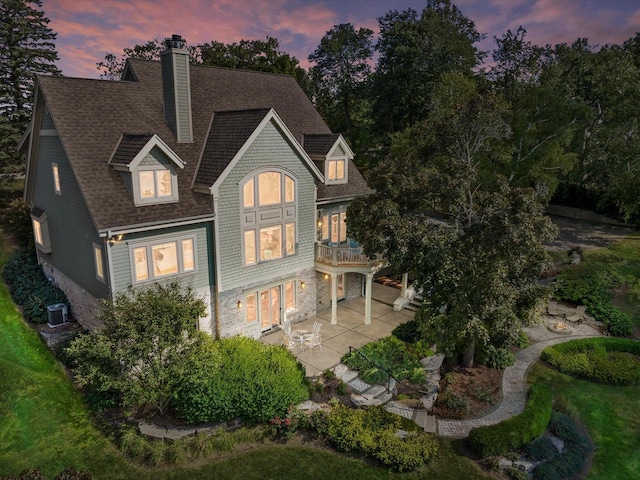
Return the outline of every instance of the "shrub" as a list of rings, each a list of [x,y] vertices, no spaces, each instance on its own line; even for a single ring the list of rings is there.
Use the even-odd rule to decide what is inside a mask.
[[[526,455],[530,460],[537,461],[548,460],[558,453],[558,451],[551,440],[548,436],[540,436],[532,442],[526,447]]]
[[[466,416],[470,413],[470,403],[469,399],[463,396],[459,396],[448,390],[440,397],[440,402],[442,405]]]
[[[404,323],[399,325],[392,331],[392,335],[402,341],[408,343],[413,343],[418,342],[421,338],[418,321],[412,319]]]
[[[530,389],[526,407],[522,413],[495,425],[476,428],[471,431],[469,437],[469,442],[474,451],[482,457],[505,454],[506,452],[518,450],[528,444],[543,433],[547,426],[551,417],[552,405],[551,392],[543,385],[533,384]]]
[[[337,449],[344,452],[360,453],[380,460],[384,465],[401,472],[414,470],[424,463],[432,459],[437,453],[438,443],[431,435],[424,433],[414,433],[403,439],[395,436],[400,424],[400,418],[386,411],[381,407],[372,407],[365,409],[351,409],[343,405],[335,405],[328,415],[328,428],[327,433],[330,440]]]
[[[542,353],[541,358],[562,372],[575,377],[605,384],[627,386],[640,384],[640,343],[632,340],[616,338],[593,338],[575,340],[548,347]]]
[[[34,255],[22,252],[18,252],[8,259],[2,271],[2,277],[10,287],[11,295],[15,303],[21,306],[23,310],[23,314],[27,320],[37,323],[46,323],[48,319],[47,306],[59,303],[69,303],[63,291],[52,284],[44,274]]]
[[[520,470],[515,468],[509,468],[505,470],[506,475],[512,480],[529,480],[529,477],[526,472]]]
[[[392,335],[367,344],[358,350],[348,353],[341,360],[350,368],[358,371],[362,380],[368,383],[386,383],[390,374],[398,381],[408,378],[411,380],[411,376],[416,368],[420,368],[419,359],[411,354],[404,342]]]
[[[253,421],[268,421],[278,416],[283,416],[290,405],[299,403],[308,398],[309,392],[305,380],[304,370],[290,351],[279,346],[266,345],[252,339],[240,337],[234,337],[215,341],[211,339],[205,342],[203,350],[192,357],[186,377],[174,403],[177,414],[184,420],[191,423],[227,420],[238,417]]]
[[[438,449],[438,445],[437,441],[434,437],[423,432],[414,433],[403,439],[397,436],[387,429],[380,437],[378,444],[373,456],[379,460],[385,465],[399,472],[409,472],[415,470],[423,464],[428,462],[436,456]]]
[[[520,349],[524,349],[530,346],[530,340],[528,336],[524,331],[521,330],[518,332],[518,336],[516,340],[515,345]]]
[[[503,370],[515,362],[515,355],[505,348],[498,348],[492,345],[488,345],[483,348],[479,361],[484,365],[499,370]]]

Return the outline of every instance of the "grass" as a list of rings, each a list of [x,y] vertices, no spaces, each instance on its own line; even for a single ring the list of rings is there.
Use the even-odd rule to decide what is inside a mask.
[[[556,406],[565,409],[571,416],[576,417],[585,425],[596,447],[592,466],[586,479],[613,480],[628,478],[637,478],[640,470],[640,417],[637,413],[640,394],[640,386],[626,387],[617,387],[597,384],[577,379],[560,373],[541,364],[535,364],[528,374],[528,383],[544,383],[551,389]]]
[[[606,274],[616,279],[621,285],[620,291],[614,293],[613,303],[622,311],[630,316],[634,326],[640,326],[640,236],[631,236],[604,248],[584,252],[583,260],[577,265],[566,266],[562,270],[562,275],[574,279],[585,279]]]

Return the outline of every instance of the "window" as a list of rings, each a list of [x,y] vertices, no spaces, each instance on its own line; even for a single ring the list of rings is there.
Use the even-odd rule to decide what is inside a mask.
[[[280,259],[287,256],[295,255],[297,234],[296,225],[296,181],[289,175],[280,171],[263,171],[252,175],[241,183],[241,200],[243,208],[241,224],[243,232],[242,239],[243,258],[245,266],[253,265],[262,262]]]
[[[343,243],[347,242],[346,216],[346,212],[339,212],[331,215],[330,231],[330,243],[334,244]],[[323,240],[329,237],[329,232],[325,233],[324,230],[324,224],[323,227]]]
[[[173,202],[178,200],[177,189],[177,177],[175,173],[170,170],[160,166],[146,167],[139,169],[133,173],[134,189],[134,194],[136,205],[154,204],[161,203]]]
[[[102,254],[102,249],[100,245],[93,243],[94,258],[96,273],[96,278],[99,280],[104,282],[104,270]]]
[[[31,215],[35,246],[44,253],[49,253],[52,251],[49,233],[48,220],[46,211],[35,205],[31,210]]]
[[[347,169],[346,158],[339,158],[337,159],[330,159],[326,161],[326,170],[325,175],[327,184],[336,183],[345,183],[347,180]]]
[[[271,328],[280,324],[284,318],[284,312],[295,310],[297,301],[296,294],[296,288],[297,282],[292,280],[279,284],[263,287],[254,291],[245,292],[246,318],[246,322],[252,322],[259,321],[263,332],[271,329]]]
[[[58,164],[56,163],[52,163],[53,179],[54,185],[54,189],[56,194],[61,195],[61,190]]]
[[[196,270],[195,247],[195,237],[184,238],[164,241],[157,243],[152,243],[138,244],[131,247],[132,266],[134,283],[138,283]]]
[[[322,215],[320,224],[321,226],[321,240],[327,240],[329,237],[329,215]]]

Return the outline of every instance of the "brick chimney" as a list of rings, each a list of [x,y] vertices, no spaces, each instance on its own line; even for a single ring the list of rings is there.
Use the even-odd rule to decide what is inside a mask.
[[[186,41],[179,35],[175,34],[164,40],[165,50],[160,54],[162,77],[164,114],[176,136],[178,143],[189,143],[193,141],[189,62],[189,54],[185,47]]]

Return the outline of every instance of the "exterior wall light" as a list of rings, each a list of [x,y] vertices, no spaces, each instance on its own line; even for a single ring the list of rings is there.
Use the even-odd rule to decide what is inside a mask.
[[[240,309],[242,308],[242,303],[239,299],[237,302],[237,308]]]
[[[306,285],[304,281],[301,281],[300,285],[301,289],[305,289],[306,287]]]

